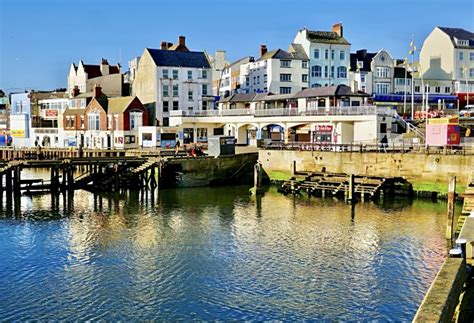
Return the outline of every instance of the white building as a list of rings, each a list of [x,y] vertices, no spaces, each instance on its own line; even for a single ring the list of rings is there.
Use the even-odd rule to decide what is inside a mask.
[[[308,87],[308,58],[301,45],[296,44],[292,44],[287,52],[281,49],[268,51],[265,45],[261,45],[260,52],[261,57],[256,61],[240,65],[240,76],[241,88],[243,93],[260,93],[289,94],[298,92]]]
[[[105,93],[110,96],[122,96],[122,91],[123,77],[120,71],[120,64],[114,65],[110,65],[106,59],[103,58],[100,65],[94,65],[84,64],[82,59],[77,67],[73,62],[71,65],[68,76],[68,92],[72,98],[74,89],[77,85],[80,93],[91,92],[95,85],[100,85]]]
[[[39,106],[38,117],[36,123],[36,125],[31,128],[31,135],[32,141],[40,144],[44,147],[52,147],[57,148],[64,147],[64,136],[63,113],[68,107],[69,103],[69,99],[65,98],[59,98],[57,99],[44,99],[38,101]]]
[[[254,62],[254,57],[247,56],[227,65],[222,72],[218,83],[219,87],[218,95],[221,97],[225,97],[237,93],[241,91],[242,85],[240,77],[240,69],[241,65],[246,64],[250,62]]]
[[[208,59],[212,70],[211,74],[212,82],[212,94],[217,96],[219,92],[219,88],[224,70],[229,64],[226,58],[226,52],[222,50],[218,50],[214,55],[208,55]]]
[[[293,42],[296,44],[300,44],[303,48],[310,60],[309,73],[309,83],[310,87],[315,87],[337,85],[341,84],[345,85],[349,85],[349,77],[348,73],[350,64],[350,44],[343,36],[343,27],[341,22],[333,25],[332,31],[311,31],[305,28],[298,31]]]
[[[168,47],[169,43],[162,42],[162,49],[152,49],[146,48],[141,56],[133,85],[133,92],[148,110],[150,115],[155,117],[155,122],[150,124],[162,126],[169,126],[170,111],[193,111],[214,109],[214,98],[212,90],[211,68],[207,56],[204,52],[189,51],[185,46],[185,39],[181,35],[179,44]]]
[[[449,80],[453,82],[454,86],[454,92],[474,93],[474,33],[463,29],[457,28],[436,27],[424,41],[420,54],[420,67],[423,78],[430,80]],[[467,83],[469,88],[465,84]]]

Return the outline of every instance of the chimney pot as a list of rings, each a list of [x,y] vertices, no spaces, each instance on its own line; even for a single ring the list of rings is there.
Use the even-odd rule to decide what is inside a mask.
[[[267,49],[266,45],[260,45],[260,56],[262,56],[266,54],[267,53]]]
[[[72,93],[73,97],[77,97],[75,96],[79,95],[80,91],[79,92],[79,87],[77,85],[73,87]]]
[[[181,46],[185,46],[185,36],[179,36],[179,45]]]
[[[166,41],[162,41],[161,44],[161,50],[167,50],[168,48],[168,43]]]
[[[98,98],[98,97],[102,96],[101,88],[100,85],[96,84],[94,87],[93,92],[93,96],[94,98]]]

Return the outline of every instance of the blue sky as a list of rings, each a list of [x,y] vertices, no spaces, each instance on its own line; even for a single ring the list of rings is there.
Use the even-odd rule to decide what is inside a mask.
[[[205,0],[89,0],[0,0],[0,89],[5,89],[9,92],[27,89],[46,90],[66,86],[70,63],[82,60],[90,64],[98,64],[103,56],[113,63],[120,61],[125,71],[128,60],[140,55],[145,47],[159,48],[161,40],[176,42],[179,35],[185,35],[190,50],[205,50],[211,54],[219,49],[226,50],[228,59],[232,61],[244,56],[258,56],[259,44],[266,44],[269,49],[280,48],[286,49],[299,29],[306,27],[313,30],[329,30],[334,22],[343,22],[345,36],[352,45],[351,52],[364,47],[372,51],[385,48],[398,58],[406,56],[412,32],[420,49],[423,40],[435,26],[461,27],[474,32],[474,0],[394,0],[390,1],[358,0],[251,0],[229,1]]]

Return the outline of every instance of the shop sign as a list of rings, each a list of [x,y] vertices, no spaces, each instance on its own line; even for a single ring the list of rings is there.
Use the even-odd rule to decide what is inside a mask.
[[[19,129],[21,130],[10,130],[10,133],[12,137],[20,138],[24,138],[25,136],[25,130]]]
[[[50,109],[46,110],[45,111],[45,116],[48,117],[57,117],[58,115],[58,110]]]
[[[315,127],[315,131],[318,132],[332,132],[333,128],[333,126],[331,125],[316,125]]]

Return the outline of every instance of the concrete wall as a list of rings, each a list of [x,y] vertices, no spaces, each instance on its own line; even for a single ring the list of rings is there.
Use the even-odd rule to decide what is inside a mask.
[[[455,175],[461,185],[466,185],[470,175],[474,173],[474,156],[450,155],[439,155],[388,153],[349,153],[275,150],[259,150],[259,158],[266,172],[275,171],[291,172],[290,164],[295,160],[297,171],[321,171],[324,166],[328,172],[338,172],[379,176],[404,176],[410,181],[430,182],[447,183],[449,176]]]

